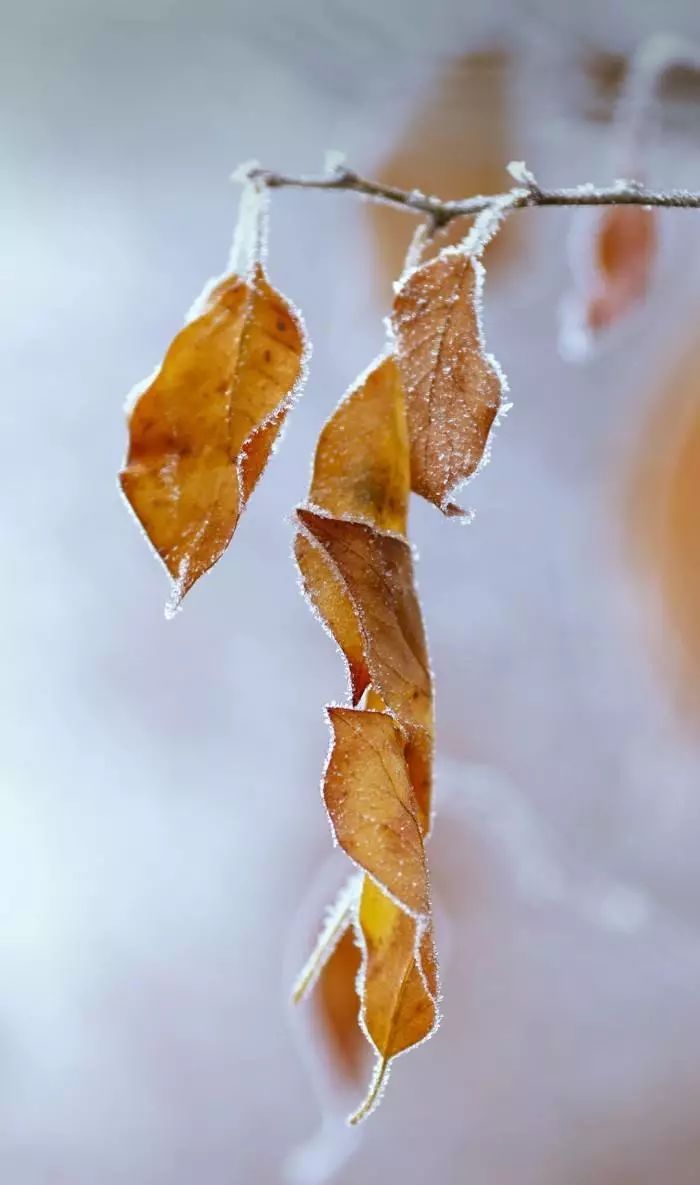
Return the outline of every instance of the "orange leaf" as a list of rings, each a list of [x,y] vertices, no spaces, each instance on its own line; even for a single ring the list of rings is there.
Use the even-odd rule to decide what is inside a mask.
[[[350,1121],[357,1122],[366,1117],[379,1100],[391,1060],[395,1056],[429,1037],[438,1023],[438,985],[432,926],[410,917],[371,880],[365,877],[359,912],[358,927],[366,953],[361,976],[361,1020],[378,1054],[375,1075],[366,1099]]]
[[[405,535],[410,484],[407,432],[403,390],[394,357],[388,356],[376,363],[342,401],[322,430],[316,450],[309,501],[334,517],[360,519],[380,529]]]
[[[361,951],[355,939],[352,926],[348,926],[338,941],[319,974],[316,991],[316,1009],[333,1065],[339,1076],[353,1085],[360,1085],[365,1073],[367,1058],[367,1045],[359,1023],[360,1000],[357,989],[357,980],[361,965]]]
[[[405,731],[407,738],[424,750],[430,748],[432,732],[432,684],[423,625],[414,585],[412,556],[408,542],[396,536],[384,534],[362,523],[332,518],[301,506],[296,512],[307,541],[320,549],[327,562],[317,573],[318,585],[306,584],[308,594],[318,609],[332,599],[334,586],[340,585],[354,612],[363,646],[365,664],[373,686],[389,710]],[[431,805],[429,771],[423,769],[423,785],[414,785],[421,826],[426,829]],[[331,583],[324,583],[324,573],[329,571]],[[335,635],[339,645],[343,644],[342,636]],[[332,614],[325,618],[332,627]]]
[[[658,224],[655,210],[635,205],[620,205],[579,212],[572,226],[570,249],[574,286],[562,304],[561,335],[560,341],[563,353],[574,358],[585,356],[598,337],[625,317],[647,296],[653,275],[654,262],[658,251]]]
[[[607,328],[627,313],[632,307],[646,296],[650,281],[652,265],[657,249],[657,219],[652,210],[639,206],[610,206],[600,212],[594,245],[596,278],[587,304],[586,319],[591,330],[598,331]]]
[[[375,1105],[392,1056],[429,1035],[436,1022],[436,981],[424,841],[429,826],[433,730],[432,683],[423,624],[414,585],[412,554],[405,537],[410,480],[409,448],[404,393],[395,359],[386,357],[373,367],[343,400],[321,433],[315,457],[309,504],[298,508],[297,558],[308,598],[341,648],[349,666],[353,705],[365,695],[365,708],[328,708],[334,738],[324,778],[324,798],[337,841],[365,873],[359,912],[356,898],[340,898],[298,983],[297,998],[322,975],[350,907],[365,954],[360,979],[363,1028],[380,1056],[369,1094],[352,1121],[360,1121]],[[339,1010],[347,985],[337,985]]]
[[[396,292],[392,321],[397,343],[397,359],[405,391],[410,444],[411,488],[449,515],[465,513],[449,499],[453,491],[475,472],[485,453],[488,436],[501,404],[505,383],[494,361],[485,354],[479,315],[483,267],[477,257],[449,247],[437,257],[411,272]]]
[[[324,799],[338,843],[356,864],[380,883],[403,908],[414,915],[427,915],[429,911],[428,879],[421,826],[404,756],[404,740],[392,719],[387,713],[349,708],[330,707],[328,713],[334,736],[324,779]]]
[[[317,447],[309,497],[311,502],[331,515],[357,518],[390,530],[405,531],[409,491],[408,449],[402,388],[394,360],[389,357],[381,360],[359,382],[341,403],[323,429]],[[323,551],[300,531],[295,542],[295,552],[305,589],[316,610],[341,649],[347,661],[354,705],[358,703],[369,682],[369,674],[365,659],[365,647],[355,609],[342,579]]]
[[[248,281],[233,274],[222,279],[202,301],[197,315],[175,337],[156,376],[137,399],[129,418],[129,450],[120,478],[123,492],[174,582],[175,602],[179,602],[199,577],[214,565],[229,543],[245,505],[267,463],[302,375],[305,341],[302,326],[287,302],[268,284],[261,264],[256,264]]]
[[[301,575],[304,590],[310,603],[322,622],[341,650],[346,661],[350,683],[352,703],[357,704],[368,686],[370,677],[365,657],[365,646],[355,608],[339,573],[331,566],[325,553],[304,532],[298,531],[295,540],[295,556]]]

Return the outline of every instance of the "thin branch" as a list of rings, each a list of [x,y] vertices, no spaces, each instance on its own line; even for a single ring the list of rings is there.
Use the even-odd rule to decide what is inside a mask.
[[[409,191],[364,178],[350,169],[342,168],[328,175],[316,176],[291,176],[256,167],[248,175],[251,180],[269,188],[299,188],[356,192],[369,199],[428,216],[437,230],[458,218],[472,216],[496,204],[507,201],[511,209],[551,206],[568,207],[622,205],[685,209],[700,209],[700,192],[683,190],[654,191],[629,180],[616,182],[613,186],[600,188],[587,184],[569,188],[544,189],[532,180],[525,186],[517,186],[500,194],[482,195],[456,200],[443,200],[435,196],[427,195],[416,189]]]

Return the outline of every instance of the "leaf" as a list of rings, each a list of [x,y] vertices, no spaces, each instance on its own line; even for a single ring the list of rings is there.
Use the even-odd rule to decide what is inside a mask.
[[[439,1021],[437,968],[431,924],[412,919],[371,880],[365,878],[357,924],[365,950],[365,958],[361,975],[361,1020],[378,1054],[374,1078],[365,1101],[349,1121],[355,1123],[366,1117],[379,1101],[391,1060],[399,1054],[426,1039],[433,1033]]]
[[[643,580],[644,598],[652,615],[643,637],[653,650],[660,670],[669,680],[675,705],[694,734],[700,715],[700,572],[700,481],[700,338],[696,331],[681,349],[655,394],[638,433],[626,501],[626,523],[630,534],[631,554]]]
[[[512,81],[515,63],[513,57],[494,46],[441,61],[431,67],[428,77],[417,79],[415,86],[400,88],[397,128],[386,155],[380,159],[378,171],[385,183],[401,188],[439,194],[446,199],[458,199],[467,194],[498,193],[503,187],[504,164],[518,152],[514,135]],[[411,238],[410,222],[385,203],[365,203],[362,210],[372,229],[375,242],[372,277],[384,304],[390,297],[395,277],[400,273]],[[523,239],[520,219],[512,219],[487,250],[489,275],[513,264]],[[465,220],[457,220],[425,247],[423,258],[435,253],[435,247],[457,242],[464,236]],[[388,119],[387,128],[396,121]]]
[[[287,302],[268,283],[261,265],[256,263],[248,280],[232,274],[223,279],[200,301],[197,315],[175,337],[157,374],[137,399],[129,418],[129,449],[120,479],[123,492],[174,583],[175,603],[179,602],[196,581],[215,564],[229,544],[243,510],[266,465],[302,377],[306,346],[302,324]]]
[[[392,317],[397,360],[405,392],[410,445],[411,489],[436,505],[447,515],[463,515],[464,511],[449,500],[453,490],[475,473],[484,455],[489,434],[501,405],[505,382],[494,360],[485,353],[479,313],[484,268],[475,254],[450,248],[410,273],[397,290]]]
[[[404,740],[392,718],[387,713],[349,708],[330,707],[328,713],[334,737],[323,783],[323,795],[337,842],[356,864],[375,879],[405,910],[414,915],[427,916],[430,910],[427,870],[418,811],[404,756]]]
[[[333,517],[359,519],[379,529],[404,535],[406,531],[410,477],[408,461],[408,441],[403,391],[395,359],[390,355],[381,359],[363,376],[342,401],[321,432],[316,450],[309,501]]]
[[[347,664],[351,693],[352,703],[357,704],[368,686],[370,678],[365,657],[365,646],[355,608],[340,575],[329,563],[327,555],[303,531],[298,531],[294,543],[295,556],[301,575],[303,588],[310,604],[341,650]]]
[[[596,280],[589,298],[586,316],[588,326],[595,332],[608,328],[646,296],[650,282],[652,265],[657,249],[657,222],[655,212],[640,206],[611,206],[601,210],[594,244]]]
[[[432,733],[432,684],[423,625],[414,585],[412,556],[408,542],[396,536],[384,534],[362,523],[331,518],[307,507],[297,509],[297,519],[308,542],[319,548],[327,564],[316,572],[318,585],[306,585],[308,595],[317,608],[331,600],[333,589],[339,585],[353,609],[363,644],[364,660],[372,685],[388,709],[405,731],[407,738],[419,746],[430,746]],[[414,786],[422,826],[427,827],[430,807],[430,780],[424,770],[424,784]],[[327,571],[332,573],[330,583],[323,583]],[[342,637],[336,636],[337,643],[342,646]],[[331,624],[332,613],[325,619]]]
[[[408,451],[403,394],[394,359],[387,356],[374,365],[342,401],[322,431],[317,447],[309,496],[311,503],[333,516],[360,519],[389,530],[405,531],[409,491]],[[324,552],[300,531],[295,540],[295,554],[307,595],[344,654],[348,666],[353,704],[357,704],[368,685],[370,676],[365,659],[365,646],[355,608],[341,577]]]
[[[405,538],[410,480],[409,447],[403,390],[395,360],[387,356],[369,370],[343,400],[322,431],[315,456],[309,503],[297,509],[296,554],[307,596],[340,647],[349,667],[353,706],[364,696],[364,707],[328,708],[333,737],[322,791],[336,839],[365,874],[359,911],[356,902],[354,926],[365,953],[360,979],[363,1028],[378,1054],[377,1069],[367,1098],[351,1121],[359,1121],[376,1105],[392,1056],[429,1035],[436,1021],[436,987],[424,838],[429,828],[433,733],[432,683],[423,624],[415,590],[411,550]],[[297,996],[322,977],[332,955],[334,937],[347,918],[342,901],[330,919],[299,981]],[[339,1012],[347,985],[338,981]]]
[[[367,1045],[359,1023],[360,1001],[357,989],[357,980],[361,966],[362,956],[351,925],[347,926],[320,972],[316,989],[316,1010],[333,1067],[340,1078],[357,1087],[363,1080],[367,1064]]]
[[[563,302],[560,345],[565,356],[576,358],[585,356],[602,333],[609,330],[631,312],[648,295],[658,248],[658,224],[655,210],[635,205],[620,205],[580,212],[572,225],[570,250],[574,287]]]

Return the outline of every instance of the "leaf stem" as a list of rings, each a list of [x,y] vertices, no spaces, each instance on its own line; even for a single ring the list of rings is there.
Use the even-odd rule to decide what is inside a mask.
[[[490,207],[506,202],[511,209],[543,207],[570,207],[624,205],[682,209],[700,209],[700,192],[676,189],[663,191],[651,190],[631,180],[621,180],[608,187],[598,187],[588,184],[565,188],[543,189],[532,179],[525,185],[518,185],[499,194],[479,195],[457,200],[444,200],[416,189],[408,191],[365,178],[350,169],[342,167],[327,175],[315,176],[291,176],[255,166],[247,176],[269,188],[297,188],[354,192],[370,199],[429,217],[437,230],[458,218],[473,216]]]
[[[366,1097],[360,1106],[348,1119],[348,1124],[354,1126],[358,1124],[367,1117],[377,1103],[386,1079],[391,1059],[380,1055],[376,1063],[372,1080]]]

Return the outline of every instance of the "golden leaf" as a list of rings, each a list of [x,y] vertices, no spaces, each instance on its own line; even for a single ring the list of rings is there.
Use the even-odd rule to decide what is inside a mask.
[[[407,431],[403,389],[394,358],[389,355],[375,364],[341,402],[321,432],[316,450],[309,501],[333,517],[359,519],[382,530],[405,534],[410,486]]]
[[[423,625],[414,585],[412,556],[408,542],[396,536],[384,534],[362,523],[331,518],[305,507],[297,509],[297,518],[310,543],[320,549],[327,563],[318,569],[316,586],[306,584],[308,594],[318,609],[329,602],[338,583],[353,608],[363,646],[365,664],[373,687],[412,741],[423,751],[430,748],[432,732],[432,684]],[[423,785],[414,785],[421,826],[426,829],[430,808],[430,782],[427,770],[422,770]],[[333,584],[324,582],[329,570]],[[343,645],[343,637],[336,635],[337,644]],[[325,618],[330,627],[332,614]]]
[[[202,301],[197,315],[176,335],[155,377],[137,399],[129,418],[129,447],[125,466],[120,476],[123,492],[175,584],[175,601],[181,600],[198,578],[213,566],[227,547],[246,504],[268,460],[302,374],[305,339],[299,320],[285,300],[269,285],[261,265],[256,264],[248,281],[234,274],[222,279]]]
[[[387,713],[349,708],[330,707],[328,713],[334,736],[324,779],[323,795],[337,842],[356,864],[375,879],[406,910],[415,915],[427,915],[430,907],[422,830],[404,756],[404,740],[392,718]]]
[[[313,504],[333,516],[358,518],[388,530],[405,531],[409,490],[408,454],[403,393],[394,360],[390,356],[377,363],[340,404],[322,431],[317,447],[309,498]],[[365,659],[365,647],[355,609],[342,579],[324,552],[300,531],[295,540],[295,553],[305,590],[321,618],[340,647],[348,663],[353,705],[358,703],[369,682],[369,674]]]
[[[315,991],[316,1011],[333,1067],[340,1077],[354,1086],[361,1084],[366,1071],[368,1047],[359,1024],[360,1001],[357,989],[357,980],[361,965],[361,951],[355,939],[352,926],[348,925],[320,972]]]
[[[494,361],[485,354],[478,311],[483,273],[481,262],[468,253],[451,249],[413,271],[400,286],[395,297],[392,321],[397,343],[397,360],[405,392],[410,446],[411,488],[451,516],[464,512],[448,500],[453,490],[474,473],[482,459],[490,430],[501,404],[504,381]]]
[[[355,608],[340,576],[329,563],[327,555],[304,532],[298,531],[294,543],[295,556],[301,575],[304,590],[309,601],[341,650],[347,663],[351,692],[352,703],[357,704],[368,686],[370,677],[365,657],[365,646]]]
[[[437,993],[424,841],[430,821],[433,727],[432,686],[424,629],[414,585],[412,553],[405,537],[410,480],[409,447],[403,390],[395,360],[388,356],[375,365],[343,400],[322,431],[316,452],[309,504],[297,509],[296,553],[307,596],[343,652],[349,668],[353,706],[364,697],[364,707],[328,708],[333,738],[322,791],[337,842],[365,873],[360,907],[340,898],[297,985],[296,998],[324,977],[349,908],[353,909],[355,930],[365,953],[360,979],[363,1028],[379,1057],[367,1099],[351,1121],[362,1119],[376,1103],[392,1056],[429,1035],[435,1023]],[[338,1015],[342,1012],[347,983],[338,979]]]
[[[360,905],[358,924],[365,951],[361,981],[361,1020],[378,1054],[374,1077],[365,1101],[350,1120],[355,1123],[367,1116],[379,1100],[391,1059],[430,1036],[438,1023],[438,985],[432,926],[425,922],[418,922],[407,914],[370,879],[365,877]]]

